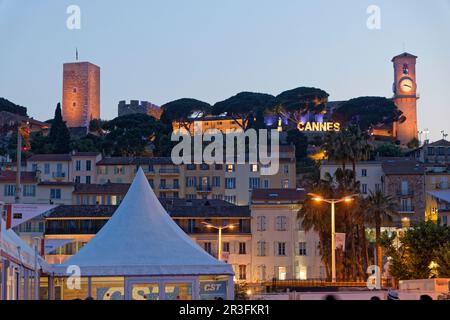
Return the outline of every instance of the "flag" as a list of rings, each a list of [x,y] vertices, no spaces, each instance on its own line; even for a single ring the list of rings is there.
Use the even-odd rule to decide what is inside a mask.
[[[9,229],[19,225],[35,217],[43,214],[48,212],[58,206],[56,205],[34,204],[7,204],[7,215],[6,228]]]
[[[343,249],[341,250],[345,251],[345,242],[346,234],[344,233],[336,233],[335,236],[335,248],[338,249]]]

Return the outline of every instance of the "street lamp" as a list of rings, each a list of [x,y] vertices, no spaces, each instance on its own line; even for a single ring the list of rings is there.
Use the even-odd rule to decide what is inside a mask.
[[[335,283],[336,281],[336,267],[335,246],[335,205],[342,202],[349,203],[353,201],[355,197],[359,194],[355,194],[348,196],[343,197],[339,199],[325,199],[321,196],[313,193],[308,193],[309,196],[311,196],[313,201],[320,202],[325,202],[331,204],[331,252],[332,258],[331,256],[332,270],[332,282]]]
[[[235,226],[239,225],[237,223],[225,225],[226,226],[217,226],[207,222],[202,222],[203,226],[204,224],[206,228],[211,229],[217,229],[218,231],[218,260],[221,261],[222,259],[222,230],[226,229],[230,229],[231,231]]]

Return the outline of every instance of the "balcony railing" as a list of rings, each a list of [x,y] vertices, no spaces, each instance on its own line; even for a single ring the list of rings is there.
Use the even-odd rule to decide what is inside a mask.
[[[160,174],[179,174],[180,172],[179,168],[161,168],[159,171]]]
[[[159,189],[162,190],[177,190],[179,189],[179,185],[175,184],[167,184],[163,185],[159,185]]]
[[[52,175],[53,178],[58,179],[64,178],[66,177],[66,173],[64,172],[53,172]]]
[[[415,208],[412,204],[411,206],[401,206],[399,210],[398,211],[402,213],[411,213],[415,212]]]
[[[212,190],[212,186],[208,185],[207,186],[203,185],[199,185],[201,186],[197,186],[196,188],[198,192],[211,192]]]
[[[397,190],[396,193],[397,196],[402,197],[410,197],[414,196],[414,190]]]

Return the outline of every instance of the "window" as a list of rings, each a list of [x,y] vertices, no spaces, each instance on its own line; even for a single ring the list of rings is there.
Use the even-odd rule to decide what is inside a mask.
[[[257,231],[266,231],[266,216],[258,216],[257,219]]]
[[[286,256],[286,243],[284,242],[279,242],[277,243],[276,244],[276,250],[277,250],[276,252],[278,256]]]
[[[14,196],[15,194],[15,185],[5,185],[4,188],[4,196]]]
[[[361,190],[362,194],[367,194],[368,192],[367,184],[361,184]]]
[[[91,184],[91,176],[86,176],[86,184]]]
[[[73,93],[77,93],[77,88],[75,86],[73,89]]]
[[[239,254],[241,255],[245,255],[246,253],[246,243],[244,242],[239,242]]]
[[[279,231],[286,231],[287,229],[287,217],[285,216],[278,216],[276,219],[276,230]]]
[[[430,155],[434,155],[434,147],[428,147],[427,154]]]
[[[225,189],[235,189],[236,187],[236,179],[234,178],[225,178]]]
[[[215,170],[223,170],[223,165],[221,164],[215,164]]]
[[[228,252],[229,254],[230,250],[230,243],[228,242],[223,242],[223,252]]]
[[[251,164],[250,167],[251,172],[258,172],[258,165],[256,164]]]
[[[289,174],[289,166],[288,164],[284,164],[283,167],[283,172],[285,175]]]
[[[81,177],[80,176],[76,176],[75,179],[75,183],[80,184],[81,182]]]
[[[380,184],[376,183],[378,184],[375,184],[375,189],[376,191],[380,191],[381,189],[381,188]]]
[[[24,185],[23,188],[23,196],[26,197],[34,197],[36,192],[36,188],[35,185]]]
[[[173,184],[174,189],[178,189],[179,187],[179,179],[174,179]]]
[[[196,177],[186,177],[186,187],[195,187],[196,185]]]
[[[258,256],[266,256],[266,242],[264,241],[258,241],[257,244],[257,252]]]
[[[246,265],[239,265],[239,280],[246,280]]]
[[[284,179],[282,182],[282,188],[287,189],[289,188],[289,179]]]
[[[186,199],[191,199],[189,200],[196,199],[196,195],[194,194],[186,194]]]
[[[280,267],[276,267],[276,276],[278,280],[286,280],[287,272],[287,268],[285,267],[278,266]]]
[[[307,242],[299,242],[298,247],[298,255],[301,256],[307,256],[306,243]]]
[[[230,173],[235,171],[235,166],[232,164],[228,164],[227,166],[226,164],[226,168],[225,170]]]
[[[265,189],[269,189],[270,187],[270,181],[267,179],[265,179],[264,182],[264,187]]]
[[[58,174],[58,176],[60,176],[63,170],[62,168],[62,164],[60,163],[58,163],[56,167],[56,170]]]
[[[45,163],[44,166],[44,174],[50,174],[50,165],[49,163]]]
[[[81,171],[81,160],[76,160],[75,166],[75,170],[77,171]]]
[[[367,177],[367,169],[362,169],[361,172],[361,176],[363,177]]]
[[[215,187],[220,187],[220,176],[213,176],[212,179],[212,186]]]
[[[77,103],[75,102],[73,102],[72,105],[74,107],[76,107]]]
[[[259,189],[260,185],[260,178],[249,178],[249,188],[252,189]]]
[[[204,245],[204,249],[207,253],[212,254],[212,247],[211,242],[205,242]]]
[[[265,281],[266,279],[266,267],[265,265],[261,265],[257,267],[258,269],[258,279],[261,283],[261,281]]]
[[[443,147],[438,147],[438,155],[441,156],[445,155],[445,148]]]
[[[86,160],[86,171],[91,171],[91,164],[92,166],[91,160]]]
[[[50,189],[50,199],[61,199],[61,189]]]
[[[200,166],[200,170],[205,171],[209,170],[209,165],[207,164],[201,164]]]
[[[154,189],[154,180],[153,179],[149,179],[149,183],[152,189]]]
[[[187,170],[194,171],[192,170],[196,170],[196,165],[194,164],[187,164]]]
[[[34,163],[33,165],[32,163],[32,171],[35,172],[38,170],[38,165]]]

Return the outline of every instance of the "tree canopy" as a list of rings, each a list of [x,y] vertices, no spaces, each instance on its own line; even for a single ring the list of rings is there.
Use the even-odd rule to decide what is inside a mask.
[[[367,131],[372,127],[379,124],[389,124],[399,119],[402,114],[393,101],[383,97],[358,97],[345,102],[338,108],[337,108],[333,114],[333,120],[341,123],[354,124],[358,124],[362,131]]]
[[[246,92],[241,92],[236,95],[225,100],[217,103],[213,106],[212,114],[219,115],[225,113],[236,120],[242,119],[242,123],[236,122],[245,130],[250,127],[259,122],[259,127],[264,111],[273,105],[274,96],[262,93]],[[256,117],[257,121],[253,121]]]
[[[318,114],[325,110],[325,105],[328,100],[329,94],[321,89],[310,87],[299,87],[294,89],[282,92],[275,98],[271,108],[273,112],[280,114],[290,119],[296,123],[300,121],[300,116],[310,112]]]
[[[55,115],[53,120],[48,138],[49,138],[48,142],[52,145],[52,152],[60,154],[71,152],[69,143],[70,139],[70,133],[67,127],[65,122],[63,120],[61,111],[61,107],[60,103],[58,103],[55,111]]]
[[[0,111],[4,111],[20,115],[25,116],[27,116],[27,108],[17,105],[10,101],[4,98],[1,98],[0,96]]]
[[[187,130],[189,130],[190,124],[186,123],[194,113],[194,118],[199,118],[211,112],[211,105],[205,102],[199,100],[188,98],[183,98],[173,101],[169,102],[161,106],[162,110],[163,110],[160,121],[166,126],[171,127],[173,121],[177,121],[179,123],[184,125]]]

